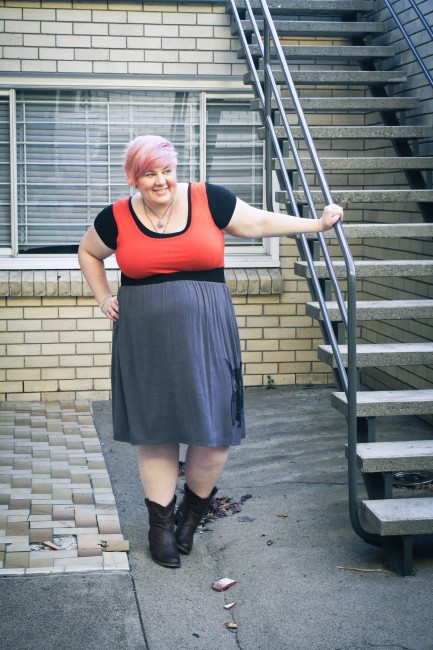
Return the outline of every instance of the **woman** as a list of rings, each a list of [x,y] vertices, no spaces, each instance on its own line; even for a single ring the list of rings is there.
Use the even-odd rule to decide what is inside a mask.
[[[327,205],[320,220],[301,219],[260,210],[250,206],[222,187],[203,183],[178,183],[176,176],[177,154],[172,144],[162,137],[140,136],[126,147],[125,170],[128,183],[138,191],[130,198],[123,198],[103,210],[82,239],[79,250],[80,267],[103,313],[113,322],[112,385],[114,439],[137,445],[139,469],[149,515],[149,544],[152,557],[159,564],[170,567],[180,567],[180,551],[187,554],[191,551],[194,533],[216,491],[216,483],[226,462],[230,445],[238,445],[245,435],[240,347],[237,327],[230,295],[224,280],[224,231],[236,237],[255,238],[328,230],[343,216],[342,207]],[[114,253],[122,273],[118,298],[111,295],[103,261]],[[180,443],[187,444],[184,499],[175,513]]]

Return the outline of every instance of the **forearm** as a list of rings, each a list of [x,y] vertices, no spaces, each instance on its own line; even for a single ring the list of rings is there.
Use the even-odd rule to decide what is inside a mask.
[[[320,219],[310,218],[302,218],[280,213],[270,212],[253,207],[238,199],[231,221],[225,229],[231,236],[249,238],[258,238],[321,232],[332,228],[338,220],[343,218],[343,209],[334,203],[326,206]]]
[[[78,257],[81,270],[87,282],[90,287],[95,298],[99,305],[101,305],[107,296],[111,295],[111,292],[107,277],[103,260],[97,258],[86,251],[80,249]]]
[[[324,231],[320,219],[297,217],[281,213],[264,212],[261,227],[261,237],[266,237],[290,235],[305,233],[314,233]]]

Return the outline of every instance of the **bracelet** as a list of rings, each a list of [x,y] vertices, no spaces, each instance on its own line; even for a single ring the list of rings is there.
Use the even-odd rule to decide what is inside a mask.
[[[100,308],[103,313],[103,308],[105,305],[113,296],[111,294],[107,296],[106,297],[102,302],[100,305]]]

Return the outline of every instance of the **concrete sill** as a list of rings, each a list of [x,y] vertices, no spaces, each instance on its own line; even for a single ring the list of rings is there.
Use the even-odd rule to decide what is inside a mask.
[[[92,293],[79,270],[58,269],[60,270],[22,270],[0,271],[0,297],[91,297]],[[283,279],[280,269],[252,269],[225,269],[226,282],[232,295],[264,295],[281,294],[283,290]],[[119,270],[106,270],[112,292],[116,293],[119,285],[120,275]]]

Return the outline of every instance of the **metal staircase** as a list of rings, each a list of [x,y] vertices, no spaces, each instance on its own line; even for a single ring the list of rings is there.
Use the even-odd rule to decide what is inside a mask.
[[[402,238],[430,241],[433,234],[433,191],[428,185],[433,167],[433,157],[416,155],[419,139],[431,138],[432,126],[405,126],[403,113],[418,106],[418,97],[392,97],[392,87],[405,81],[406,75],[399,71],[381,71],[379,63],[395,54],[394,48],[371,45],[372,38],[383,31],[383,25],[367,20],[375,4],[369,0],[230,0],[233,33],[238,34],[243,44],[238,57],[245,59],[248,69],[243,81],[253,87],[252,109],[260,112],[263,124],[261,135],[265,141],[268,208],[272,208],[272,170],[276,173],[280,187],[274,198],[296,216],[317,218],[316,207],[331,202],[347,203],[355,220],[326,234],[297,237],[300,261],[295,263],[295,273],[306,279],[313,300],[306,305],[307,314],[319,322],[325,343],[318,348],[319,358],[333,368],[338,389],[332,396],[332,404],[348,418],[349,511],[354,531],[367,542],[384,547],[386,566],[403,575],[411,575],[413,537],[433,534],[433,497],[421,490],[423,498],[400,498],[393,489],[394,473],[433,470],[433,440],[376,441],[376,418],[399,415],[433,416],[433,389],[428,381],[420,389],[377,390],[380,379],[368,376],[372,369],[426,366],[433,363],[433,343],[417,335],[411,341],[397,342],[391,337],[371,335],[371,323],[433,319],[433,290],[424,295],[398,294],[404,278],[429,283],[433,277],[433,262],[429,258],[375,259],[378,241],[395,250]],[[355,250],[374,251],[354,261],[346,240],[353,240]],[[362,474],[368,499],[359,498],[359,470]],[[362,288],[363,300],[356,300],[357,278]],[[374,390],[358,390],[360,381]]]

